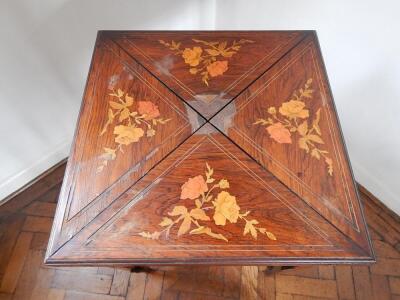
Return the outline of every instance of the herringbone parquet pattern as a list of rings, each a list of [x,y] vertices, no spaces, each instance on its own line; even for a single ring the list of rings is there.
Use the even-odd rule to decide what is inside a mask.
[[[367,218],[378,260],[377,264],[370,266],[311,266],[282,271],[271,275],[265,272],[265,267],[170,267],[157,268],[153,273],[132,273],[128,270],[103,267],[83,267],[79,268],[63,267],[47,267],[42,264],[64,168],[63,164],[35,185],[0,208],[0,299],[27,299],[104,300],[142,299],[323,299],[400,299],[400,220],[364,190],[362,192]]]

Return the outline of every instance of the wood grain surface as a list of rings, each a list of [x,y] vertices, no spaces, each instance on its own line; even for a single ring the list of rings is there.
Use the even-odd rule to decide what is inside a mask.
[[[280,180],[322,215],[355,241],[361,247],[371,255],[369,242],[366,238],[366,228],[345,148],[340,129],[317,41],[315,35],[310,35],[254,83],[249,88],[226,107],[210,121]],[[286,130],[290,143],[276,141],[268,130],[277,124],[286,124],[291,123],[295,126],[288,126]],[[308,136],[314,139],[303,148],[300,142]],[[297,98],[306,89],[304,85],[308,85],[309,94],[305,97]],[[312,129],[318,116],[319,120],[318,127],[319,134]],[[256,123],[261,119],[265,122],[271,119],[274,125]],[[302,134],[302,125],[308,128],[308,133]],[[331,161],[332,174],[330,174],[327,159]],[[290,104],[295,104],[293,108],[283,109]],[[268,113],[269,108],[275,109],[276,113]],[[322,152],[312,153],[316,149]]]
[[[305,37],[306,31],[256,31],[252,32],[238,31],[209,31],[205,32],[191,31],[183,31],[181,32],[113,32],[109,37],[117,42],[122,48],[163,82],[175,93],[181,98],[186,101],[203,116],[208,119],[242,91],[267,69],[283,56],[289,50]],[[226,49],[242,40],[249,41],[239,45],[239,50],[229,49],[229,54],[215,56],[218,61],[227,61],[227,69],[221,76],[209,77],[207,86],[202,79],[201,70],[194,74],[190,74],[190,67],[199,69],[202,65],[201,60],[198,65],[192,66],[185,62],[185,54],[178,51],[187,49],[201,48],[202,57],[208,55],[207,50],[217,51],[223,43]],[[160,40],[169,43],[173,41],[180,44],[179,50],[172,50],[159,42]],[[205,45],[204,42],[215,43],[211,45]]]
[[[123,265],[156,264],[289,264],[373,262],[374,257],[340,129],[316,36],[313,31],[189,32],[135,32],[103,31],[98,35],[75,135],[46,256],[47,264]]]
[[[40,181],[25,190],[0,208],[0,299],[42,300],[85,299],[109,300],[156,299],[217,299],[221,300],[240,299],[353,299],[362,300],[377,299],[382,300],[399,299],[400,257],[400,218],[391,212],[366,190],[360,186],[360,195],[366,211],[366,216],[377,258],[376,264],[360,269],[359,265],[323,265],[301,266],[271,274],[266,271],[266,266],[184,266],[152,267],[157,271],[150,273],[130,273],[129,269],[96,266],[90,267],[76,266],[72,267],[44,265],[43,261],[49,235],[50,226],[46,232],[25,231],[24,222],[30,216],[49,218],[53,214],[60,189],[60,184],[52,185],[47,184],[61,182],[65,164],[53,172],[49,173]],[[32,236],[30,243],[26,241],[27,234]],[[34,207],[47,208],[34,212]],[[35,218],[36,222],[41,223],[40,218]]]

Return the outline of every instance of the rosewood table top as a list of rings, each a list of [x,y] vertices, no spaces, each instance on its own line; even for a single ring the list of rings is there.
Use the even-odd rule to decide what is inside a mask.
[[[356,188],[315,31],[100,31],[97,37],[74,140],[70,155],[46,256],[46,264],[86,265],[99,264],[121,265],[168,264],[249,264],[290,265],[336,263],[369,263],[375,260]]]

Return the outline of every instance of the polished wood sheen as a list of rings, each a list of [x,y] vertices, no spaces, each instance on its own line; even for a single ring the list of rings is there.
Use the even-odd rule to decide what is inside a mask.
[[[183,32],[101,31],[98,35],[75,137],[69,160],[46,256],[47,264],[102,264],[125,265],[164,264],[275,264],[293,265],[316,263],[366,263],[375,261],[341,133],[315,31]]]
[[[254,299],[274,300],[279,299],[327,299],[392,300],[399,296],[400,264],[400,218],[387,208],[367,191],[359,186],[360,195],[366,211],[366,218],[378,260],[373,266],[353,265],[323,265],[301,266],[271,274],[269,266],[150,266],[154,270],[149,273],[131,273],[129,268],[66,266],[50,266],[42,264],[62,179],[65,168],[64,163],[45,174],[33,184],[21,191],[0,208],[0,299],[42,300],[47,299],[84,300],[181,299],[211,299],[215,300]]]

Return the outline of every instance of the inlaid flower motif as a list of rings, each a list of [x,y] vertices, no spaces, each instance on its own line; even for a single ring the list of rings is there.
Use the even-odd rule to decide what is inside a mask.
[[[303,88],[293,92],[291,99],[282,103],[279,109],[279,114],[274,106],[267,108],[268,117],[258,119],[252,124],[266,126],[267,131],[272,139],[278,143],[287,144],[292,144],[292,134],[298,137],[297,143],[298,147],[308,153],[314,158],[318,160],[322,157],[325,162],[329,176],[333,176],[333,161],[329,156],[329,152],[320,148],[324,143],[321,130],[319,126],[321,108],[317,110],[312,121],[309,119],[310,115],[309,111],[306,107],[305,101],[312,97],[313,89],[311,89],[312,77],[306,81]]]
[[[223,75],[228,69],[228,59],[237,53],[241,49],[242,45],[254,42],[250,40],[242,39],[238,41],[235,40],[229,45],[227,41],[218,42],[218,41],[213,42],[195,39],[191,39],[197,45],[192,48],[185,48],[182,50],[180,42],[170,41],[172,42],[166,42],[162,40],[159,40],[160,43],[175,52],[173,53],[182,57],[184,61],[189,67],[189,73],[192,75],[201,75],[201,79],[204,84],[208,86],[210,79]]]
[[[156,118],[160,116],[160,113],[157,105],[156,105],[150,101],[138,101],[138,112],[143,115],[145,120],[151,120]]]
[[[228,69],[228,61],[216,61],[207,66],[207,70],[209,74],[211,77],[215,77],[221,75],[227,71]]]
[[[104,150],[104,151],[103,155],[102,155],[105,160],[114,160],[116,157],[116,149],[109,148],[105,147]]]
[[[131,126],[120,125],[115,127],[113,133],[116,135],[115,140],[116,143],[124,145],[128,145],[134,142],[137,142],[144,134],[144,130],[141,128],[130,125]]]
[[[221,179],[218,184],[219,188],[222,189],[226,189],[230,187],[228,180],[224,179]]]
[[[289,119],[302,118],[308,118],[309,116],[309,112],[307,109],[303,109],[305,108],[305,103],[301,101],[294,100],[290,100],[292,101],[284,102],[279,109],[280,114],[289,118]]]
[[[290,131],[286,128],[279,122],[277,122],[267,127],[266,129],[268,132],[271,138],[275,140],[276,142],[281,143],[292,143]]]
[[[239,219],[244,222],[244,226],[243,235],[250,233],[255,240],[258,234],[265,235],[272,240],[276,240],[275,235],[262,227],[258,227],[259,221],[247,218],[251,211],[241,212],[235,196],[226,191],[230,186],[229,181],[223,178],[218,181],[213,177],[214,171],[206,162],[206,167],[205,176],[199,175],[188,179],[181,187],[181,193],[180,200],[189,199],[194,200],[192,206],[176,205],[168,212],[168,216],[164,216],[162,220],[158,225],[162,227],[162,230],[153,232],[143,231],[137,234],[147,239],[158,240],[163,234],[167,239],[172,228],[179,224],[177,235],[179,237],[185,234],[196,235],[204,234],[219,240],[228,241],[228,239],[221,233],[214,232],[211,228],[212,222],[210,215],[213,215],[214,224],[218,226],[225,226],[228,221],[233,224],[237,223]],[[215,192],[218,188],[220,190],[215,199]],[[209,226],[205,222],[211,222]],[[213,214],[208,215],[208,211]]]
[[[189,178],[187,182],[182,185],[181,190],[181,194],[180,199],[195,199],[202,195],[204,193],[208,191],[208,187],[202,175],[199,175],[192,178]]]
[[[188,64],[193,67],[197,66],[200,63],[201,55],[203,51],[201,47],[193,47],[192,49],[190,48],[185,48],[183,51],[182,56],[186,64]]]
[[[216,225],[225,225],[227,219],[232,223],[236,223],[238,219],[239,215],[240,207],[237,205],[236,198],[225,191],[221,191],[218,195],[216,200],[213,202],[215,209],[213,218]]]
[[[116,145],[114,148],[110,147],[103,147],[104,153],[100,156],[102,160],[96,171],[101,172],[108,164],[111,161],[116,160],[118,152],[123,152],[122,147],[138,142],[145,136],[149,138],[153,137],[156,133],[156,126],[165,124],[171,120],[168,119],[159,118],[160,114],[159,107],[150,101],[135,101],[133,97],[126,93],[119,88],[117,91],[113,90],[114,91],[108,95],[114,97],[109,102],[109,106],[107,114],[107,121],[99,135],[101,136],[107,132],[109,126],[113,126],[114,141]],[[135,102],[137,103],[137,108],[135,111],[134,107]]]

